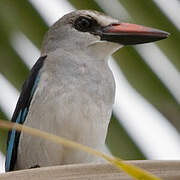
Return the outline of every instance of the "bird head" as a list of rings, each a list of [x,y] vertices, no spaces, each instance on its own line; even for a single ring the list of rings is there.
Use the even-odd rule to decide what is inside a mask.
[[[132,45],[145,43],[157,41],[168,37],[168,33],[157,29],[151,28],[145,26],[121,22],[118,20],[99,12],[91,10],[77,10],[65,15],[52,26],[47,33],[44,39],[42,50],[42,54],[46,54],[50,52],[54,51],[59,48],[70,51],[76,50],[102,57],[110,55],[115,51],[121,47],[125,45]]]

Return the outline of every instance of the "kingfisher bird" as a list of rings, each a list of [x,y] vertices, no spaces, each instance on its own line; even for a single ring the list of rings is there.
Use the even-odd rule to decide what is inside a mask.
[[[93,10],[77,10],[65,15],[54,24],[50,28],[45,36],[42,44],[41,55],[31,70],[30,74],[25,81],[12,118],[12,122],[14,122],[45,131],[60,136],[67,138],[98,150],[102,150],[105,145],[105,141],[109,122],[111,117],[115,94],[115,84],[113,76],[108,64],[108,57],[120,48],[126,45],[132,45],[151,42],[167,38],[168,34],[167,32],[139,25],[120,22],[120,21],[104,14]],[[5,170],[9,171],[32,168],[66,164],[95,162],[99,161],[96,157],[92,156],[87,153],[55,144],[47,140],[31,136],[22,132],[20,133],[12,129],[8,134]]]

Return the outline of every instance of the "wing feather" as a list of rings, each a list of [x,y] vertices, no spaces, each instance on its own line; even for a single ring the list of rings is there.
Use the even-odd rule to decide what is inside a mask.
[[[15,109],[13,116],[11,121],[14,122],[18,123],[23,124],[25,120],[28,113],[28,110],[33,96],[39,81],[40,75],[40,70],[44,63],[44,59],[45,60],[47,56],[44,56],[39,58],[31,70],[31,71],[28,77],[25,81],[22,87],[22,90]],[[5,168],[6,172],[8,171],[12,171],[14,168],[17,157],[17,153],[19,141],[20,133],[15,131],[14,129],[10,131],[9,131],[8,135],[7,144],[7,150],[6,157]]]

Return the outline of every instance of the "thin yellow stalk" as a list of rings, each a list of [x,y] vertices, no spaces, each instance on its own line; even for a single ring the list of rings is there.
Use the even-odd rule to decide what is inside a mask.
[[[161,179],[142,169],[130,164],[124,162],[120,159],[119,158],[111,157],[110,156],[97,151],[91,148],[86,146],[67,139],[62,137],[51,134],[40,130],[22,125],[15,123],[8,122],[3,120],[0,120],[0,127],[6,129],[14,129],[18,131],[23,131],[23,132],[28,134],[46,139],[58,144],[60,144],[69,147],[81,150],[99,157],[103,158],[117,167],[121,169],[125,172],[131,176],[135,179],[140,180],[161,180]]]

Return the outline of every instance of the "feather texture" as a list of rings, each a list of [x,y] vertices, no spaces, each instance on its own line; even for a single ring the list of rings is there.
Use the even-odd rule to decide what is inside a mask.
[[[43,65],[46,56],[42,56],[44,57],[40,57],[33,67],[28,77],[25,81],[23,85],[22,90],[15,109],[13,116],[11,121],[14,122],[18,123],[23,124],[25,120],[28,113],[28,110],[33,96],[38,84],[40,76],[40,70]],[[17,152],[19,141],[20,133],[15,131],[16,130],[11,130],[13,131],[9,131],[8,135],[7,144],[7,150],[6,157],[5,168],[6,172],[14,169],[14,167],[17,157]]]

